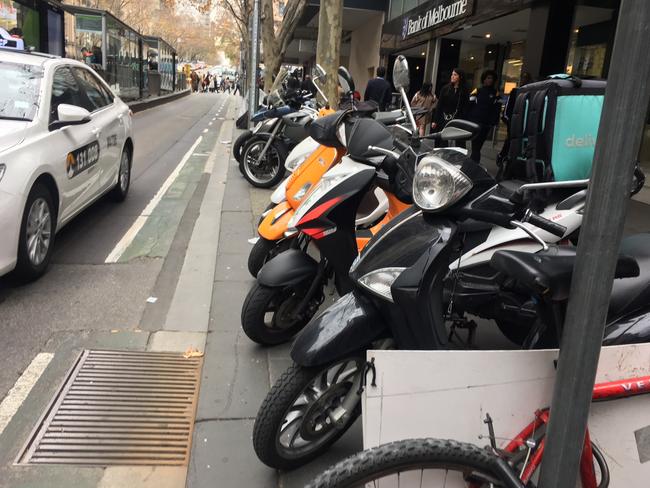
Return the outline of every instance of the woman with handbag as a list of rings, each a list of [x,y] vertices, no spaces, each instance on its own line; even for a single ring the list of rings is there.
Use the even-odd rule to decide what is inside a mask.
[[[452,70],[450,82],[441,89],[440,94],[434,116],[432,127],[435,131],[441,131],[450,120],[457,118],[464,118],[467,112],[469,101],[469,93],[466,86],[465,73],[461,70],[456,68]],[[446,141],[438,141],[441,146],[446,145]]]
[[[432,117],[432,113],[435,108],[437,103],[437,99],[435,95],[432,91],[432,84],[429,82],[424,82],[420,90],[415,95],[412,100],[411,105],[414,108],[426,109],[426,112],[416,118],[416,123],[420,136],[424,136],[426,128],[431,122]]]

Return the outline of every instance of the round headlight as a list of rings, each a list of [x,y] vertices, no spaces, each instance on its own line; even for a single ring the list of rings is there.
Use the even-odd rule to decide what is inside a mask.
[[[427,156],[419,164],[413,181],[413,198],[416,205],[421,209],[431,211],[443,209],[455,203],[467,193],[472,187],[472,181],[455,166],[436,156]]]

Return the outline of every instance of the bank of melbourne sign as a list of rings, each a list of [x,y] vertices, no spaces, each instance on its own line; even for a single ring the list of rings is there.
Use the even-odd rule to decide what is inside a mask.
[[[474,0],[440,0],[423,12],[416,14],[405,16],[403,21],[402,36],[403,39],[422,32],[428,30],[450,23],[464,17],[471,15]]]

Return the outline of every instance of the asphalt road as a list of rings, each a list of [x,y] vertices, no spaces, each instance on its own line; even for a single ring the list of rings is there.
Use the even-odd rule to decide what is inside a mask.
[[[51,266],[47,274],[33,284],[17,286],[6,279],[0,279],[0,330],[2,339],[0,353],[0,399],[4,396],[35,355],[45,348],[53,349],[63,335],[88,334],[93,331],[137,330],[148,298],[163,264],[163,257],[159,254],[154,257],[142,256],[125,263],[105,264],[105,259],[198,138],[207,128],[218,131],[222,121],[216,118],[217,109],[226,103],[226,95],[195,94],[134,115],[135,150],[130,193],[125,203],[117,204],[103,198],[81,214],[58,234]],[[188,185],[184,203],[191,198],[195,186]],[[172,237],[177,230],[173,229],[163,229]]]

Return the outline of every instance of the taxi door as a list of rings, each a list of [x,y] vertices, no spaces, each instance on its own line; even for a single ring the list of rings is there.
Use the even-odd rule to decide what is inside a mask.
[[[97,170],[96,165],[99,159],[99,146],[97,140],[97,129],[92,122],[83,124],[66,126],[50,131],[46,137],[47,143],[44,149],[45,157],[52,165],[60,191],[60,209],[59,222],[64,222],[81,210],[92,197],[96,183]],[[49,113],[49,122],[58,121],[58,105],[63,104],[75,105],[85,108],[82,99],[80,88],[69,66],[63,66],[56,68],[53,74]]]

